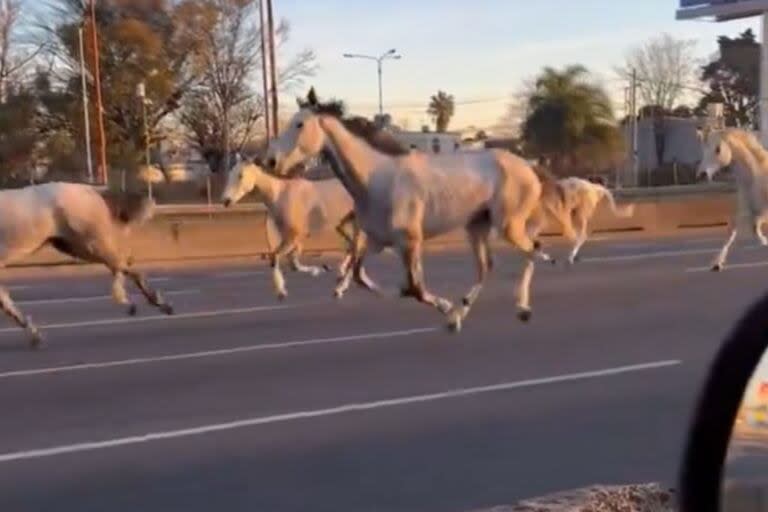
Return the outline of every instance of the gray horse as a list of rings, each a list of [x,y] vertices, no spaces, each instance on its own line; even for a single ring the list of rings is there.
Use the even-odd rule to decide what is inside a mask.
[[[84,261],[104,264],[113,273],[112,294],[115,302],[128,306],[128,314],[136,314],[136,306],[130,299],[125,289],[124,280],[126,275],[133,281],[148,301],[165,314],[173,314],[173,308],[159,293],[151,288],[142,274],[130,268],[120,243],[131,227],[149,220],[153,216],[154,202],[141,194],[100,191],[89,185],[57,182],[31,186],[20,189],[0,191],[0,266],[5,266],[49,245],[61,252]],[[37,348],[42,340],[40,332],[30,319],[17,308],[6,288],[0,286],[0,307],[15,323],[29,332],[31,348]]]

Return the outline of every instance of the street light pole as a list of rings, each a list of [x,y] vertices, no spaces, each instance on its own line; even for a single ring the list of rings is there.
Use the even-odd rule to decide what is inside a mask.
[[[379,56],[366,55],[362,54],[356,54],[346,53],[342,55],[346,58],[355,58],[375,61],[377,63],[378,81],[379,111],[379,115],[383,116],[384,111],[383,106],[382,69],[382,64],[384,60],[391,59],[398,60],[403,57],[397,53],[395,49],[391,49]]]
[[[378,82],[379,104],[379,115],[383,117],[383,103],[382,80],[382,59],[377,60],[378,76]]]

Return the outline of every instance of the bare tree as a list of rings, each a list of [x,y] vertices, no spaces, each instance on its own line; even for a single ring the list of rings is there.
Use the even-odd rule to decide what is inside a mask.
[[[8,86],[14,79],[42,50],[42,45],[31,46],[28,42],[23,41],[19,36],[21,17],[21,0],[0,0],[0,103],[5,103],[8,96]]]
[[[697,83],[696,73],[698,69],[694,53],[696,41],[676,39],[669,34],[664,33],[629,51],[624,66],[616,69],[619,76],[626,80],[630,80],[634,69],[637,73],[639,94],[644,104],[659,106],[668,111],[675,108],[687,88]]]
[[[203,44],[197,59],[201,74],[201,80],[194,93],[186,98],[181,113],[180,120],[190,133],[190,139],[206,156],[213,170],[226,169],[229,152],[241,150],[253,136],[257,123],[263,115],[263,99],[253,88],[260,70],[261,48],[261,36],[257,13],[257,0],[207,0],[203,3],[204,13],[199,19],[204,21],[198,26],[199,36]],[[310,51],[303,51],[279,71],[280,86],[284,90],[301,84],[303,79],[314,72],[315,54]],[[287,40],[290,30],[288,23],[283,19],[275,31],[279,49]]]

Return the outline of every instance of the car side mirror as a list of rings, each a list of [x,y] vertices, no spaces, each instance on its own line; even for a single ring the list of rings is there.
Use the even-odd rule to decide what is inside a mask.
[[[768,511],[768,353],[768,294],[751,307],[724,342],[710,368],[697,402],[683,455],[680,482],[680,508],[682,512],[749,512]]]

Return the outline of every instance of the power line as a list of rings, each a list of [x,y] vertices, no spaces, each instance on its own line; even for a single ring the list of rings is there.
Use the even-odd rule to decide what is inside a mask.
[[[467,105],[488,103],[507,102],[511,101],[510,96],[496,97],[476,98],[465,100],[454,101],[454,105]],[[423,101],[416,101],[412,101],[397,103],[388,103],[388,108],[396,108],[400,110],[411,109],[426,109],[429,104],[429,100]],[[350,101],[349,103],[360,107],[375,108],[375,104],[371,102],[364,102]]]

